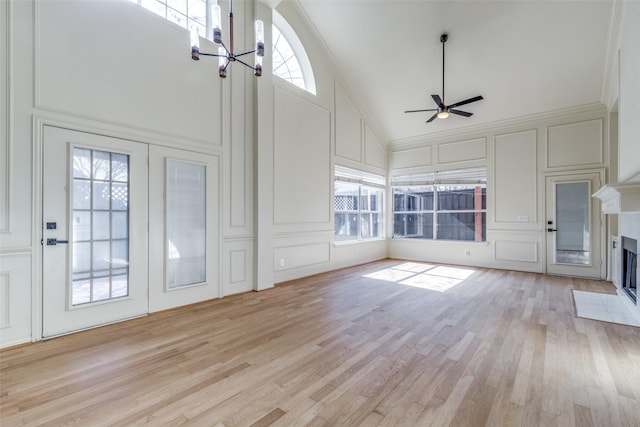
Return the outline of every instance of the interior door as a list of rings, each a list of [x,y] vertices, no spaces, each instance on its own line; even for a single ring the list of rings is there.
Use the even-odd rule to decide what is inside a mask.
[[[221,293],[220,284],[219,250],[220,234],[219,207],[220,182],[219,157],[181,150],[152,146],[150,150],[150,174],[149,201],[152,214],[149,219],[150,233],[150,311],[152,312],[220,297]]]
[[[42,323],[43,337],[54,336],[127,319],[148,313],[148,246],[147,241],[148,196],[147,145],[102,136],[46,126],[43,139],[42,208],[43,227],[42,234],[43,254],[42,263]]]
[[[603,257],[601,242],[603,233],[602,226],[602,214],[598,199],[590,196],[601,187],[602,176],[600,172],[550,175],[546,177],[546,197],[547,273],[592,278],[604,278]]]

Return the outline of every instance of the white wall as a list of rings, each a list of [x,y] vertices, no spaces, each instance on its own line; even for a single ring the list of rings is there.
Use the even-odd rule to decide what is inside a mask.
[[[608,168],[608,136],[605,132],[607,117],[607,110],[600,104],[518,119],[457,133],[447,132],[435,137],[390,142],[390,176],[480,166],[487,166],[487,242],[461,242],[408,239],[392,239],[389,243],[389,257],[536,272],[545,272],[546,228],[544,174],[566,171]]]
[[[36,0],[0,2],[0,9],[0,88],[1,92],[0,189],[0,347],[40,339],[40,303],[39,296],[42,277],[40,235],[41,163],[42,127],[48,125],[211,155],[221,159],[222,199],[214,204],[218,212],[211,212],[221,219],[216,245],[216,271],[210,275],[225,295],[251,290],[253,286],[253,108],[253,74],[236,64],[225,81],[217,77],[217,61],[205,58],[198,62],[190,60],[189,32],[128,1],[79,1]],[[235,22],[253,21],[253,2],[239,2],[234,8]],[[246,38],[244,32],[236,30],[236,45],[242,46]],[[202,39],[202,51],[214,51],[213,44]]]
[[[87,1],[36,0],[0,2],[0,89],[3,102],[0,106],[0,203],[0,347],[40,339],[41,282],[40,209],[42,127],[49,125],[214,156],[220,159],[221,200],[215,213],[220,219],[218,275],[222,295],[266,288],[284,280],[386,257],[386,241],[333,247],[333,171],[336,135],[336,95],[339,79],[324,51],[304,24],[295,5],[285,2],[281,12],[302,38],[315,71],[317,96],[310,95],[269,75],[256,79],[250,70],[233,63],[226,80],[217,78],[217,61],[203,57],[199,62],[191,61],[188,32],[129,1],[107,0]],[[340,103],[349,104],[352,110],[341,123],[356,124],[356,138],[341,141],[341,147],[361,153],[350,165],[385,173],[385,151],[374,127],[362,117],[357,99],[345,91]],[[235,46],[252,43],[253,16],[260,16],[270,29],[271,9],[263,3],[248,1],[234,2]],[[201,39],[201,50],[214,52],[214,45]],[[270,58],[265,57],[265,66],[270,66]]]
[[[260,100],[273,106],[273,113],[265,112],[273,115],[273,167],[258,168],[258,181],[273,179],[273,196],[258,208],[259,221],[271,215],[271,234],[262,238],[271,244],[261,248],[260,256],[266,258],[263,270],[275,283],[386,257],[386,240],[340,245],[334,245],[333,192],[334,188],[333,165],[340,164],[385,175],[386,155],[383,142],[370,122],[356,96],[347,90],[348,86],[317,38],[309,29],[300,11],[294,2],[281,2],[276,9],[293,28],[304,46],[312,66],[316,82],[316,96],[312,95],[277,78],[273,78],[271,100]]]

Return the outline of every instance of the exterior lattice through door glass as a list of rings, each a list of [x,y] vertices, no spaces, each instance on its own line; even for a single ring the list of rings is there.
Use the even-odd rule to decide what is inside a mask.
[[[129,295],[129,155],[75,147],[73,151],[73,180],[72,203],[73,208],[72,227],[72,275],[71,304],[74,306],[125,297]]]

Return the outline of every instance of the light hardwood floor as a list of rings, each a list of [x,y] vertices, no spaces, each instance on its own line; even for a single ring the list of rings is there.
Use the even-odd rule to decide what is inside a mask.
[[[288,282],[270,290],[224,298],[1,352],[1,426],[34,425],[124,426],[141,425],[263,426],[267,425],[364,426],[640,426],[640,329],[574,317],[571,289],[614,292],[611,283],[516,272],[386,260]]]

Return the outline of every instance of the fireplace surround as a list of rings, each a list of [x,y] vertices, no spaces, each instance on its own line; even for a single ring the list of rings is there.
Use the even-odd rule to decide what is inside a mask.
[[[636,304],[637,299],[637,280],[638,244],[637,240],[623,236],[622,239],[622,281],[621,286],[627,296]]]

